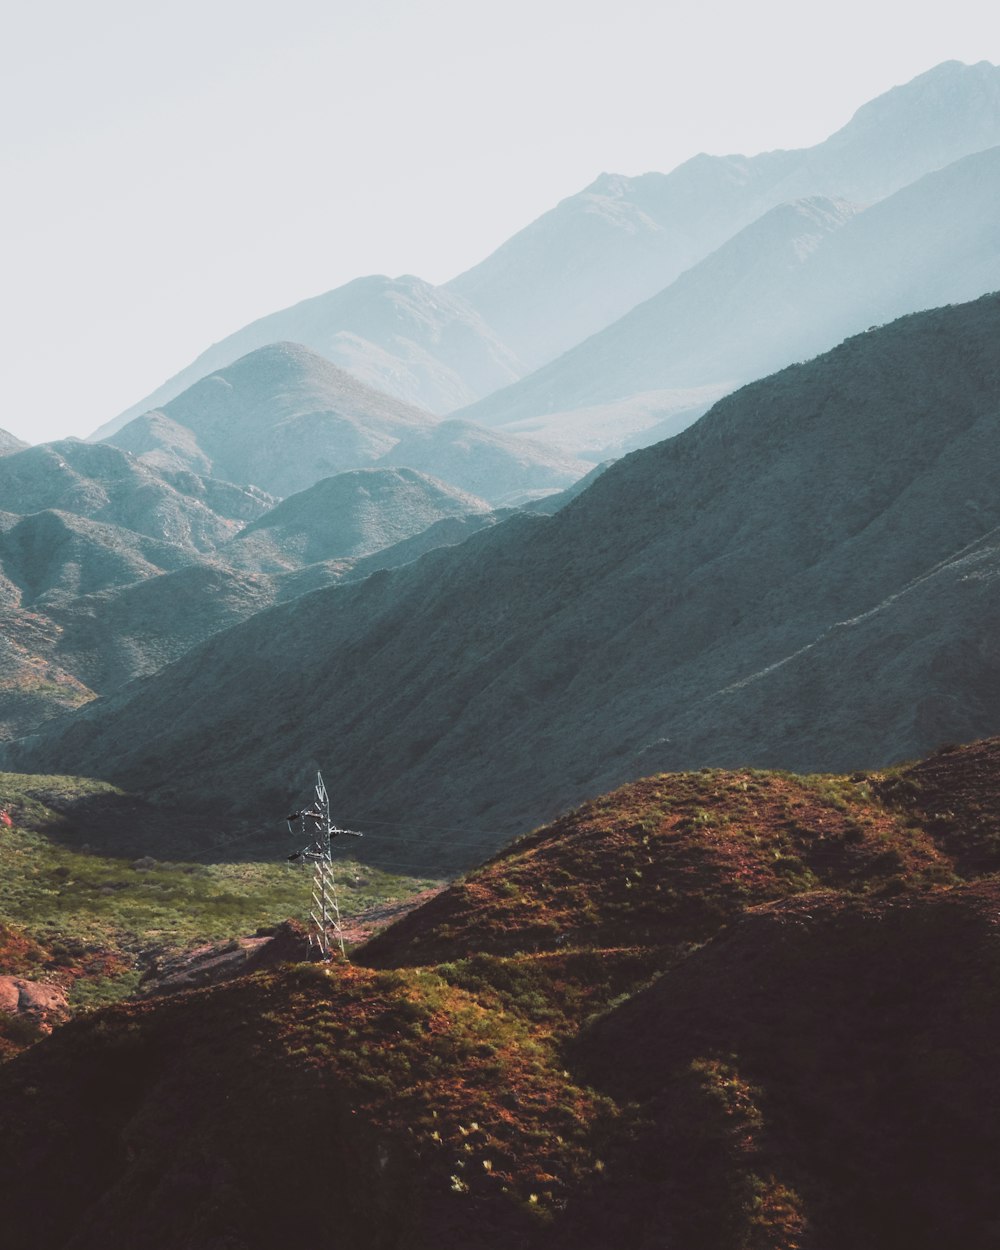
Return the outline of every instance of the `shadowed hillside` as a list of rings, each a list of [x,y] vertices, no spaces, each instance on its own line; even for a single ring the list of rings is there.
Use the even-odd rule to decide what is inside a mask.
[[[604,1250],[610,1244],[768,1250],[896,1250],[902,1233],[913,1250],[992,1247],[1000,1211],[994,1184],[1000,1141],[988,1112],[999,1092],[991,1058],[999,1016],[998,882],[953,858],[949,838],[924,820],[912,778],[930,770],[937,792],[955,791],[997,830],[996,787],[969,763],[996,757],[997,739],[892,774],[800,777],[744,769],[652,777],[603,797],[535,832],[356,952],[352,963],[282,965],[212,988],[112,1008],[70,1023],[0,1068],[0,1166],[21,1192],[32,1192],[51,1174],[63,1177],[58,1204],[11,1204],[5,1227],[22,1250],[107,1246],[109,1239],[139,1239],[152,1250],[183,1245],[253,1250],[323,1235],[335,1210],[338,1232],[363,1250],[442,1247]],[[302,1185],[303,1158],[325,1181]],[[966,832],[970,843],[988,835],[983,822]]]
[[[554,518],[518,517],[408,566],[298,600],[213,639],[134,691],[83,710],[58,731],[3,750],[12,767],[99,773],[134,787],[273,802],[304,771],[322,765],[345,819],[368,818],[466,830],[450,848],[447,835],[430,835],[416,847],[430,861],[470,862],[508,835],[570,805],[583,795],[655,769],[711,763],[854,768],[913,756],[942,742],[996,730],[994,700],[997,501],[992,469],[998,450],[1000,296],[906,318],[728,397],[683,435],[618,461]],[[273,734],[258,733],[259,707],[267,706]]]
[[[219,554],[233,566],[278,571],[326,560],[362,558],[414,537],[443,518],[488,513],[490,504],[413,469],[361,469],[327,478],[287,499],[247,526]]]
[[[181,527],[184,546],[149,537],[120,525],[94,521],[73,513],[45,510],[20,517],[0,512],[0,739],[17,736],[166,661],[220,627],[245,619],[259,602],[262,588],[202,565],[203,555],[191,544],[191,530]],[[203,536],[210,516],[220,537],[232,532],[238,526],[200,506],[193,511]],[[193,515],[173,508],[169,495],[163,512],[169,519]],[[188,593],[157,595],[163,582]],[[154,613],[143,612],[141,604],[160,598]]]

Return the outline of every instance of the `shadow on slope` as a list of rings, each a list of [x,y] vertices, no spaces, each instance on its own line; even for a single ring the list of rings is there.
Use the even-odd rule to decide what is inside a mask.
[[[893,1250],[902,1232],[914,1250],[935,1250],[955,1236],[972,1250],[993,1246],[1000,1212],[993,1183],[1000,1141],[988,1113],[999,1091],[991,1059],[1000,1006],[999,887],[995,877],[959,883],[946,846],[923,827],[918,806],[884,806],[876,795],[884,777],[798,777],[742,771],[651,778],[600,799],[529,837],[360,951],[362,959],[404,965],[379,971],[345,964],[288,967],[152,1003],[130,1004],[69,1024],[0,1071],[0,1165],[25,1193],[53,1174],[62,1177],[59,1202],[12,1205],[6,1226],[24,1250],[140,1239],[152,1250],[186,1244],[218,1250],[257,1250],[325,1235],[333,1207],[340,1231],[362,1250],[441,1247],[605,1250],[609,1244],[713,1250]],[[323,1180],[303,1185],[304,1167]]]

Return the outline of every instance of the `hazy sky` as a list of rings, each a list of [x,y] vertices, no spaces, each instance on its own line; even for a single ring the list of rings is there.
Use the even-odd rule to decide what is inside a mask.
[[[862,102],[946,59],[1000,61],[1000,19],[994,0],[907,1],[853,0],[821,5],[802,0],[615,0],[352,0],[170,0],[52,0],[8,7],[0,50],[0,105],[5,122],[0,207],[4,347],[0,426],[32,442],[90,431],[147,393],[209,345],[254,318],[367,273],[414,273],[438,283],[473,264],[522,226],[605,170],[631,174],[670,168],[697,152],[747,152],[814,144],[845,123]]]

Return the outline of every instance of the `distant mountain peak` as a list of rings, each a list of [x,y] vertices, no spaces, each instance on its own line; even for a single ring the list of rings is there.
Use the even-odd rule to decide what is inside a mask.
[[[651,172],[635,177],[606,172],[516,234],[482,262],[452,280],[446,288],[464,296],[534,369],[581,343],[663,289],[776,204],[819,193],[864,205],[880,201],[912,182],[967,155],[1000,144],[1000,69],[985,61],[971,67],[956,61],[942,64],[866,103],[835,135],[808,149],[767,151],[753,156],[696,154],[668,173]]]
[[[91,438],[108,437],[134,417],[163,406],[200,379],[230,366],[238,359],[269,344],[290,341],[321,356],[365,384],[403,402],[443,414],[512,381],[524,372],[524,366],[469,303],[455,292],[435,287],[412,273],[393,278],[381,274],[365,276],[254,321],[213,346],[142,401],[95,432]]]
[[[327,560],[356,559],[373,554],[419,534],[442,519],[489,513],[492,507],[482,499],[459,490],[431,476],[406,467],[368,467],[331,476],[290,497],[244,528],[220,554],[237,566],[267,572],[297,568]]]
[[[305,490],[320,479],[380,464],[408,465],[493,502],[534,489],[556,490],[570,485],[590,467],[543,446],[511,435],[498,435],[470,425],[467,430],[478,434],[478,443],[461,456],[453,431],[431,413],[376,390],[305,345],[280,340],[255,349],[235,362],[203,378],[161,408],[135,418],[112,436],[114,443],[162,470],[186,470],[236,483],[250,483],[284,497]],[[417,457],[413,462],[398,458],[404,451]]]

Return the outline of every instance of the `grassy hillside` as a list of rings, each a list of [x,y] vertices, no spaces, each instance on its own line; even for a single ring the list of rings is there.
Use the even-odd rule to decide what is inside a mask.
[[[338,1235],[359,1248],[684,1246],[716,1250],[877,1250],[993,1247],[1000,1211],[994,1185],[1000,1138],[988,1112],[1000,1091],[993,1055],[1000,1018],[1000,882],[975,857],[999,835],[998,739],[886,774],[815,778],[743,770],[657,776],[610,794],[526,838],[355,953],[355,963],[289,966],[154,1003],[125,1003],[71,1023],[0,1071],[0,1166],[26,1192],[48,1175],[62,1176],[59,1202],[11,1213],[11,1230],[25,1250],[141,1239],[152,1248],[185,1245],[252,1250],[325,1235],[334,1216]]]
[[[189,813],[154,811],[118,790],[87,779],[0,774],[0,808],[13,819],[12,828],[0,823],[0,976],[13,975],[57,985],[67,991],[72,1009],[130,997],[144,972],[189,949],[269,930],[287,918],[305,918],[311,904],[309,870],[284,863],[280,857],[260,859],[260,838],[238,836],[231,846],[223,829],[210,842]],[[370,868],[355,859],[338,858],[336,865],[341,911],[346,919],[389,900],[405,899],[431,881],[407,878]],[[173,860],[157,860],[143,853],[143,824],[158,821],[178,825]],[[21,1035],[0,1017],[0,1048]],[[101,841],[126,853],[101,853]]]

